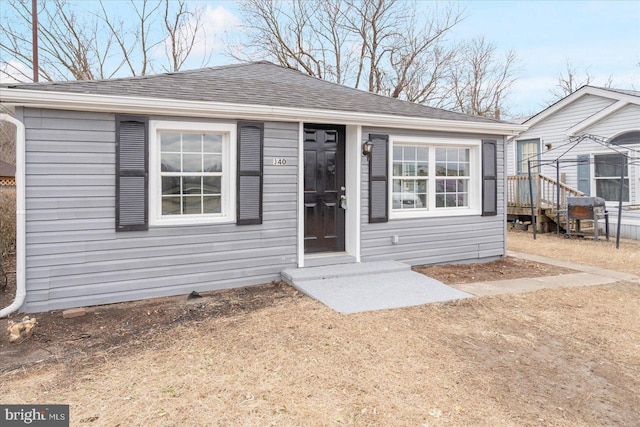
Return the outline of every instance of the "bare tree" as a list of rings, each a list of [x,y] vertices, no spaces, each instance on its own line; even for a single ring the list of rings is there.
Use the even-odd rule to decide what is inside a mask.
[[[438,84],[446,74],[448,65],[454,52],[443,44],[444,35],[462,19],[463,14],[456,4],[446,4],[442,9],[431,11],[432,4],[391,0],[295,0],[291,2],[263,0],[245,0],[240,4],[245,23],[244,30],[249,42],[242,53],[230,48],[233,58],[247,60],[259,57],[274,60],[281,65],[302,71],[313,76],[402,99],[425,103],[440,104],[444,98]]]
[[[473,40],[460,48],[460,54],[452,71],[450,85],[454,102],[453,109],[468,114],[500,119],[504,112],[504,101],[508,92],[515,81],[517,58],[515,52],[509,50],[501,61],[497,56],[495,45],[487,42],[482,36]]]
[[[186,0],[176,2],[167,0],[130,0],[119,8],[114,8],[112,3],[100,1],[98,10],[88,13],[79,8],[87,3],[69,0],[40,0],[38,14],[39,50],[39,75],[42,80],[56,80],[110,78],[118,74],[133,75],[144,75],[160,68],[177,72],[190,56],[203,28],[202,9],[192,8]],[[0,28],[0,76],[10,77],[22,81],[30,81],[32,74],[31,2],[23,0],[3,0],[3,6],[0,11],[3,24]],[[169,64],[165,65],[160,62],[164,48]],[[135,19],[124,19],[121,14],[127,14]]]
[[[179,71],[189,57],[198,43],[198,36],[202,33],[204,42],[206,42],[205,29],[203,23],[203,9],[199,8],[189,9],[186,0],[180,0],[170,3],[169,0],[165,0],[164,7],[164,21],[166,33],[165,46],[166,55],[169,61],[168,67],[164,67],[166,71]],[[203,58],[203,65],[209,61],[211,54]],[[176,8],[172,11],[172,4]],[[203,49],[206,51],[206,44]]]
[[[568,60],[566,60],[564,73],[561,71],[558,76],[558,83],[554,88],[550,90],[552,97],[548,104],[550,104],[567,96],[574,92],[583,86],[593,83],[594,77],[590,74],[588,66],[581,75],[573,64]],[[605,82],[604,87],[609,88],[613,86],[612,76],[609,76],[606,83]]]
[[[93,70],[97,60],[92,49],[97,45],[95,27],[86,17],[78,15],[67,1],[61,0],[49,0],[40,2],[38,33],[39,37],[39,76],[45,80],[69,79],[69,78],[81,80],[94,78]],[[29,2],[12,0],[3,3],[3,24],[0,30],[0,65],[0,73],[21,80],[30,80],[32,75],[32,66],[31,10]]]
[[[342,0],[294,0],[289,2],[280,0],[245,0],[240,5],[240,10],[245,18],[243,28],[247,37],[242,50],[233,45],[228,47],[230,55],[236,59],[245,61],[261,57],[271,59],[288,68],[300,70],[312,76],[340,83],[345,81],[348,68],[354,53],[350,51],[350,35],[346,28],[345,13],[346,3]]]

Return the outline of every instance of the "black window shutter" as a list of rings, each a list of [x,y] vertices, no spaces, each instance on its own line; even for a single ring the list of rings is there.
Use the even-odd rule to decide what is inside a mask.
[[[577,155],[577,186],[579,191],[583,192],[586,196],[590,196],[590,155],[588,154]]]
[[[238,139],[237,150],[238,154],[237,189],[237,225],[262,224],[263,178],[263,154],[264,124],[257,122],[238,122]]]
[[[388,194],[388,155],[389,135],[379,135],[369,134],[369,140],[373,145],[369,162],[369,223],[387,222],[389,217],[388,212],[389,201]]]
[[[140,116],[116,116],[116,231],[136,231],[148,229],[148,118]]]
[[[497,215],[497,140],[491,139],[482,139],[482,216],[490,216]]]

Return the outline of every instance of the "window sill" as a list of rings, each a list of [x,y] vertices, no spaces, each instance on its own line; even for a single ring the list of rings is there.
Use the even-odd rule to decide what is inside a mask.
[[[458,216],[481,216],[481,211],[472,209],[442,209],[444,210],[430,211],[402,212],[391,212],[390,220],[416,219],[423,218],[434,218]]]
[[[231,219],[227,217],[196,217],[187,219],[183,218],[177,219],[159,219],[150,222],[150,227],[164,227],[187,226],[216,225],[219,224],[228,224],[235,223],[235,219]]]

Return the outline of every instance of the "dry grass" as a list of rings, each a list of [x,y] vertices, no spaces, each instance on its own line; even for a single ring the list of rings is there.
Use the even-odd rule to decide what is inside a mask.
[[[510,230],[508,234],[508,249],[513,251],[529,253],[582,264],[595,266],[633,274],[640,275],[640,242],[621,239],[620,249],[616,249],[614,237],[609,242],[603,241],[596,242],[591,239],[564,239],[562,235],[558,236],[552,233],[546,234],[538,234],[535,241],[531,232]]]
[[[182,323],[148,339],[105,350],[73,362],[31,368],[1,376],[0,394],[3,403],[70,403],[72,423],[110,426],[243,425],[378,425],[382,426],[495,425],[517,426],[538,425],[637,425],[640,417],[637,399],[640,394],[639,315],[640,291],[634,284],[607,287],[547,290],[529,294],[486,298],[346,316],[338,314],[305,297],[283,299],[269,307],[242,315]]]
[[[211,317],[185,316],[163,327],[146,326],[147,330],[109,347],[77,347],[78,354],[66,354],[57,363],[36,365],[0,375],[0,402],[5,403],[67,403],[71,405],[71,425],[120,426],[176,426],[180,425],[275,426],[531,426],[640,425],[640,409],[637,404],[640,393],[640,289],[637,284],[620,283],[607,286],[550,289],[526,294],[485,297],[457,302],[340,316],[319,303],[291,291],[247,312],[221,312]],[[555,249],[562,254],[576,253],[574,261],[585,263],[586,242],[558,240],[566,246]],[[145,330],[144,322],[132,312],[131,319],[121,318],[111,326],[121,328],[123,322],[135,329]],[[531,245],[530,236],[522,235],[522,247],[535,251],[542,238]],[[218,303],[215,295],[188,304]],[[83,333],[82,320],[77,320],[75,335]],[[142,314],[152,318],[158,311],[149,309]],[[509,233],[510,245],[521,237]],[[242,296],[230,305],[241,306]],[[574,243],[583,249],[574,251]]]

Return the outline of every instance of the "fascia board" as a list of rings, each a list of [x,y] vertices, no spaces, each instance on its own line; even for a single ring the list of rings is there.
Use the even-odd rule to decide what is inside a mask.
[[[0,102],[10,105],[43,108],[135,114],[151,114],[166,115],[168,111],[175,116],[188,116],[269,121],[308,122],[329,122],[338,124],[368,126],[378,126],[462,133],[477,133],[497,135],[516,135],[526,130],[529,126],[506,123],[465,122],[461,121],[366,113],[356,112],[269,106],[250,104],[239,104],[136,97],[127,97],[107,95],[96,95],[1,88],[0,93]]]
[[[523,123],[529,127],[532,127],[584,96],[589,95],[594,95],[619,101],[623,101],[640,105],[640,97],[630,95],[599,88],[589,86],[585,86],[564,98],[558,101]]]
[[[623,108],[630,103],[625,100],[620,100],[602,110],[570,128],[566,131],[568,136],[574,136],[578,133],[602,120],[612,114],[618,111]]]

